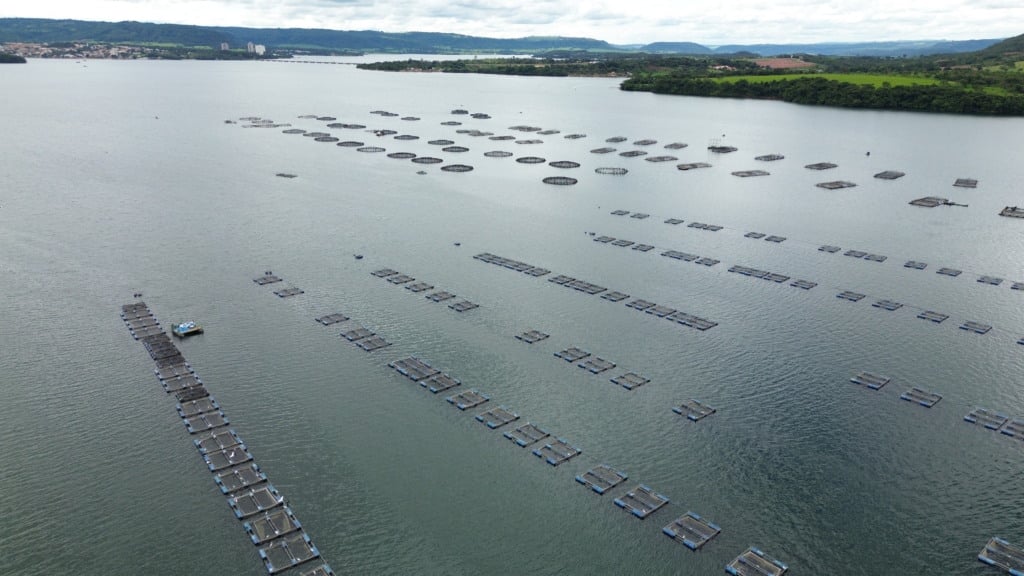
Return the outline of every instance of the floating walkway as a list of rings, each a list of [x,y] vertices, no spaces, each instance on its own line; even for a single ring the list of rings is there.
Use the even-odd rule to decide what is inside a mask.
[[[900,395],[900,398],[904,400],[917,403],[924,407],[931,408],[941,400],[942,396],[936,393],[926,391],[916,387],[914,387]]]
[[[863,371],[858,374],[850,378],[850,382],[860,385],[862,385],[873,390],[879,390],[891,381],[891,378],[865,371]]]
[[[750,548],[731,562],[725,568],[726,572],[735,576],[781,576],[788,571],[788,566],[780,561],[769,557],[759,549],[751,546]]]
[[[1012,545],[1003,538],[993,537],[986,545],[979,554],[978,558],[981,562],[1004,569],[1013,576],[1021,576],[1024,572],[1024,548]]]
[[[531,423],[527,423],[511,431],[507,431],[502,435],[521,447],[526,447],[531,445],[550,436],[547,431]]]
[[[640,519],[644,519],[669,503],[669,499],[661,494],[656,493],[648,486],[641,484],[625,495],[614,500],[615,505],[628,511]]]
[[[672,411],[694,422],[697,422],[715,413],[718,410],[694,399],[690,399],[672,408]]]
[[[176,410],[187,430],[194,436],[193,443],[237,519],[249,519],[243,526],[258,551],[269,573],[274,574],[317,558],[320,554],[290,508],[285,505],[285,499],[268,480],[235,430],[228,428],[229,421],[218,402],[211,396],[203,383],[165,332],[151,330],[145,337],[138,337],[155,363],[154,374],[168,393],[174,392],[178,402]],[[121,315],[130,331],[158,328],[159,324],[144,302],[123,305]],[[268,272],[253,280],[260,286],[281,281]],[[333,573],[325,563],[315,570],[325,575]]]
[[[688,512],[663,528],[663,533],[674,540],[683,544],[692,550],[698,550],[721,532],[721,528],[715,524],[710,522],[693,512]]]
[[[558,466],[580,454],[581,450],[562,439],[556,439],[555,441],[548,444],[539,449],[534,449],[533,454],[539,457],[552,466]]]
[[[575,480],[594,491],[596,493],[602,495],[610,489],[619,485],[629,478],[626,474],[604,464],[601,464],[581,474],[576,476]]]

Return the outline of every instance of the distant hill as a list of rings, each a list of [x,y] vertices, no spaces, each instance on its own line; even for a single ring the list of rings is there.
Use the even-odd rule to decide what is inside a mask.
[[[1006,39],[987,47],[981,51],[986,54],[999,55],[1014,53],[1024,53],[1024,34]]]
[[[343,31],[322,29],[213,27],[132,22],[107,22],[14,18],[0,18],[0,42],[26,42],[49,43],[84,41],[115,43],[154,43],[217,47],[225,41],[234,48],[251,42],[273,48],[319,51],[443,54],[464,53],[497,53],[530,54],[554,51],[611,52],[643,52],[656,54],[719,55],[746,53],[763,56],[798,53],[843,56],[917,56],[942,53],[949,54],[971,52],[1006,44],[1003,51],[1024,50],[1024,36],[1001,41],[997,39],[960,41],[912,41],[844,43],[727,45],[713,48],[692,42],[657,42],[644,45],[617,46],[601,40],[586,38],[541,36],[509,39],[479,37],[448,33],[420,32]]]

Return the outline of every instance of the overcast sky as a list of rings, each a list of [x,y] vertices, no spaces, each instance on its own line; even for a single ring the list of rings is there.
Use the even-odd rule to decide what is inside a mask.
[[[430,31],[505,38],[538,35],[576,36],[594,38],[618,44],[645,43],[656,41],[692,41],[711,46],[732,43],[804,43],[834,41],[844,42],[886,40],[1004,38],[1024,33],[1024,0],[701,0],[488,0],[27,0],[4,2],[0,17],[32,17],[114,21],[129,20],[149,22],[269,28],[278,27],[326,28],[339,30]]]

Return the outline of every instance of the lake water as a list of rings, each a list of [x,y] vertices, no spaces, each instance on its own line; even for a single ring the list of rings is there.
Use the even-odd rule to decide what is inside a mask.
[[[340,574],[715,574],[751,544],[790,565],[792,574],[995,574],[975,557],[993,534],[1024,544],[1021,441],[962,421],[975,406],[1023,417],[1024,293],[1009,286],[1023,280],[1024,222],[996,215],[1004,206],[1021,204],[1023,120],[845,110],[620,92],[617,79],[542,78],[365,72],[348,65],[214,62],[38,61],[2,68],[3,137],[0,141],[0,370],[0,518],[0,574],[263,574],[261,562],[191,443],[142,346],[130,337],[117,312],[137,291],[165,324],[194,318],[207,332],[179,345],[335,571]],[[385,366],[410,354],[422,357],[521,416],[582,448],[581,456],[553,468],[473,419],[476,411],[461,412]],[[473,172],[455,173],[266,129],[224,122],[254,115],[376,146],[472,165]],[[545,281],[556,273],[568,275],[719,322],[704,333]],[[481,305],[462,314],[369,274],[388,266]],[[722,533],[696,554],[662,535],[661,528],[689,510],[721,526]],[[642,522],[611,503],[641,482],[672,499],[670,504]],[[601,497],[572,481],[574,476],[601,462],[628,472],[629,481]],[[619,365],[594,376],[552,356],[568,346],[580,346]],[[808,291],[727,272],[735,263],[819,283]],[[358,322],[393,345],[369,354],[337,336]],[[553,270],[538,279],[471,258],[485,251]],[[421,137],[404,142],[299,117],[309,113]],[[568,170],[483,156],[492,149],[582,164]],[[719,410],[697,424],[678,416],[670,408],[694,397]],[[589,150],[606,146],[679,157],[659,164]],[[912,385],[943,395],[931,410],[898,399]],[[893,382],[877,392],[848,382],[862,369],[890,376]],[[821,252],[823,243],[889,256],[881,263]],[[722,260],[710,268],[659,256],[669,248]],[[544,140],[531,146],[456,133],[461,128]],[[589,232],[654,245],[649,253],[594,242]],[[907,205],[920,196],[941,196],[969,206],[926,209]],[[632,370],[652,381],[630,392],[607,380]],[[354,320],[325,329],[312,318],[339,310]],[[285,283],[259,288],[251,279],[271,268]],[[530,346],[513,337],[530,328],[552,335]],[[969,319],[994,326],[985,336],[956,329]],[[858,187],[831,192],[814,186],[828,180],[852,180]],[[271,292],[280,285],[302,287],[304,295],[279,300]],[[942,325],[915,318],[925,308],[950,315]],[[546,136],[510,131],[516,124],[561,130]],[[432,139],[451,139],[470,151],[445,154]],[[750,231],[786,236],[780,245],[744,237]],[[542,177],[575,176],[576,186],[546,186]],[[892,313],[870,306],[883,297],[906,304]],[[738,179],[731,171],[767,169],[771,176]],[[907,172],[895,182],[871,177],[883,169]],[[597,167],[627,167],[626,176],[596,175]],[[711,168],[680,172],[679,162],[710,162]],[[844,289],[868,295],[856,303],[835,298]],[[481,120],[450,114],[456,107],[492,116]],[[712,142],[738,147],[733,154],[709,154]],[[977,189],[953,188],[956,178],[978,178]],[[687,227],[693,221],[724,226],[718,233]],[[651,214],[646,220],[609,214],[619,209]],[[832,161],[840,167],[818,173],[803,166]],[[983,274],[1006,279],[999,287],[975,282]],[[935,273],[943,266],[964,270],[956,279]],[[929,263],[923,272],[903,267],[907,259]],[[777,163],[753,160],[770,152],[786,155]]]

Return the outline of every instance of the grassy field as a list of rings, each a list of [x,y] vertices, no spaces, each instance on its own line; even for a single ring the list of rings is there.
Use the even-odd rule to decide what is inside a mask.
[[[939,80],[924,76],[894,75],[859,73],[800,73],[796,74],[768,75],[736,76],[729,76],[715,79],[720,82],[735,82],[742,79],[752,83],[760,83],[786,79],[794,79],[812,77],[856,84],[865,84],[880,87],[886,82],[891,86],[934,85],[942,82]]]

